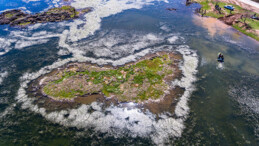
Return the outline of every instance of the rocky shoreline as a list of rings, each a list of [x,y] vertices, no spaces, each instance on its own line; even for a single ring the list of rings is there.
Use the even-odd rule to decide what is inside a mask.
[[[18,26],[22,27],[33,24],[42,23],[53,22],[57,22],[74,19],[78,18],[81,14],[84,14],[92,11],[92,8],[87,8],[77,11],[74,7],[70,6],[61,6],[63,7],[49,9],[45,12],[33,14],[28,14],[20,10],[12,10],[6,11],[0,14],[0,25],[5,25],[9,24],[11,26]]]

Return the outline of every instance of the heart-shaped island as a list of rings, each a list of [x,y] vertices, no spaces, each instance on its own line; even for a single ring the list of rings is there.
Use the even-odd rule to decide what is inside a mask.
[[[172,81],[174,80],[181,79],[182,73],[179,68],[179,64],[182,60],[181,54],[170,52],[156,52],[158,53],[150,54],[137,60],[139,61],[129,63],[122,66],[116,67],[108,65],[104,66],[100,66],[90,63],[81,63],[77,62],[69,63],[59,68],[55,69],[49,73],[40,77],[31,84],[28,90],[39,98],[40,105],[43,105],[57,109],[57,107],[63,107],[60,109],[82,104],[90,104],[95,101],[104,102],[111,104],[127,103],[131,102],[146,107],[154,113],[159,113],[174,107],[172,104],[176,105],[177,98],[183,93],[183,89],[179,87],[172,87]],[[41,101],[42,98],[45,102]]]

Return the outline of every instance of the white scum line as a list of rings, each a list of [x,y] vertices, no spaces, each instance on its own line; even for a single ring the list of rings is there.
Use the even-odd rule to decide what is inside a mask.
[[[188,101],[191,94],[194,90],[195,88],[193,84],[197,79],[196,79],[195,75],[198,71],[197,72],[198,62],[198,57],[195,51],[191,51],[185,47],[182,47],[177,50],[182,54],[183,54],[184,63],[182,67],[181,65],[181,70],[182,70],[184,77],[180,80],[182,81],[178,81],[177,85],[185,88],[185,91],[181,99],[178,103],[176,107],[175,112],[177,116],[186,118],[186,117],[189,112]]]
[[[5,77],[6,78],[8,76],[8,72],[6,71],[1,73],[0,74],[0,85],[1,85]]]
[[[110,1],[97,0],[91,1],[93,0],[76,0],[71,3],[71,5],[76,8],[80,9],[88,7],[93,7],[94,11],[84,15],[86,21],[79,20],[75,20],[73,24],[72,22],[69,30],[64,31],[60,38],[59,44],[60,46],[69,50],[69,52],[72,52],[75,56],[79,55],[83,53],[83,51],[79,52],[80,51],[74,51],[74,47],[71,46],[66,43],[66,41],[70,41],[75,42],[94,34],[96,31],[100,29],[102,19],[109,16],[123,12],[124,10],[133,9],[140,9],[145,5],[150,5],[155,1],[167,2],[169,1],[157,0],[127,0],[123,1],[119,0],[108,0]],[[80,29],[78,26],[81,25]]]
[[[6,38],[14,38],[20,41],[18,45],[15,45],[17,50],[23,47],[17,47],[20,44],[26,44],[25,47],[32,45],[38,42],[33,43],[27,42],[31,40],[36,40],[49,38],[54,37],[60,37],[59,44],[60,48],[65,48],[75,56],[82,55],[84,51],[75,50],[70,44],[72,41],[72,44],[89,36],[94,34],[98,30],[100,29],[102,19],[109,16],[117,14],[129,9],[140,9],[146,5],[151,5],[155,2],[164,2],[168,3],[169,2],[166,0],[111,0],[107,1],[103,0],[75,0],[71,2],[71,6],[75,7],[77,9],[81,9],[91,7],[95,10],[82,16],[84,20],[76,19],[71,22],[61,22],[56,25],[63,25],[70,28],[60,32],[56,32],[56,34],[48,34],[37,37],[33,36],[25,36],[34,32],[38,33],[38,28],[44,28],[45,24],[37,24],[29,27],[27,32],[16,31],[12,31]],[[50,4],[58,6],[61,0],[55,0],[48,3]],[[0,56],[8,52],[12,49],[10,44],[9,48],[5,49],[5,52],[1,52]],[[60,55],[64,54],[64,52],[59,52]],[[30,0],[25,0],[26,2],[30,2]],[[18,35],[15,33],[20,33]],[[31,0],[34,1],[36,0]]]

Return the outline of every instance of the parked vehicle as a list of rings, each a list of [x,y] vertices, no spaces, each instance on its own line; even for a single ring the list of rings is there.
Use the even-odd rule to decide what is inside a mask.
[[[235,8],[231,5],[226,5],[223,7],[232,11],[234,11]]]
[[[259,17],[255,16],[257,15],[255,14],[251,16],[252,19],[259,20]]]

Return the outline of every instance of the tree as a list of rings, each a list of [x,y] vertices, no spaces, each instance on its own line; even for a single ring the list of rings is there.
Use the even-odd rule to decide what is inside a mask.
[[[193,3],[192,0],[186,0],[186,6],[188,6]]]
[[[218,11],[219,14],[222,14],[221,7],[219,5],[220,0],[214,0],[213,2],[215,5],[215,10]]]
[[[246,13],[242,14],[240,20],[243,21],[244,25],[246,29],[251,29],[251,27],[248,23],[247,25],[246,21],[249,17],[250,19],[250,14],[248,12],[244,12]]]
[[[241,22],[242,20],[244,24],[247,25],[246,21],[248,17],[249,18],[250,18],[250,14],[247,12],[241,15]]]
[[[206,13],[206,10],[203,10],[202,8],[198,8],[194,11],[197,11],[195,12],[201,14],[202,18]]]
[[[232,14],[232,11],[234,10],[230,10],[230,14]]]

